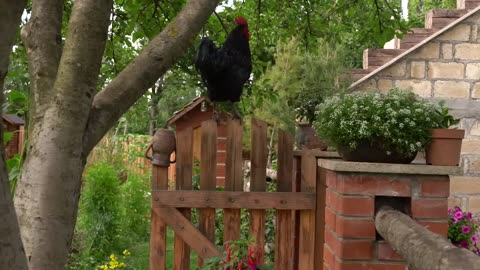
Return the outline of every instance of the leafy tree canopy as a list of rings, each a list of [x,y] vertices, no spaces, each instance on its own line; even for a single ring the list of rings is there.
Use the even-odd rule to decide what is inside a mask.
[[[204,31],[192,45],[188,52],[163,79],[161,87],[158,82],[155,87],[159,90],[139,100],[125,116],[130,132],[147,134],[151,100],[153,99],[159,113],[155,119],[157,127],[162,127],[170,115],[190,101],[192,97],[200,94],[204,89],[193,66],[193,58],[201,36],[206,35],[219,45],[223,43],[227,33],[234,27],[233,18],[239,15],[245,16],[249,21],[254,67],[252,81],[246,88],[241,107],[246,113],[251,113],[258,105],[253,100],[271,100],[275,93],[265,88],[254,87],[257,81],[274,61],[274,56],[278,42],[296,36],[300,42],[299,53],[317,52],[319,38],[328,42],[339,44],[348,52],[344,60],[346,65],[357,67],[361,66],[362,50],[368,47],[380,47],[397,33],[401,35],[411,27],[418,25],[421,13],[432,7],[451,7],[454,0],[410,0],[411,14],[420,14],[408,22],[401,19],[400,0],[295,0],[291,1],[263,0],[224,0],[217,10],[219,17],[212,16],[204,27]],[[109,35],[103,59],[98,89],[101,89],[119,73],[147,42],[169,23],[182,8],[187,0],[170,0],[166,1],[150,0],[123,0],[115,2],[112,14]],[[25,49],[19,38],[11,59],[10,74],[6,83],[7,92],[16,90],[28,97],[28,72]],[[12,112],[24,113],[18,93],[8,98],[11,104],[8,109]],[[65,13],[62,32],[66,32],[73,1],[67,0],[64,7]],[[26,13],[31,12],[28,7]]]

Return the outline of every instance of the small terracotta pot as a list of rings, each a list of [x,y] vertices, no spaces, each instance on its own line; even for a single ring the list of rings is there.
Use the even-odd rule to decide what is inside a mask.
[[[462,140],[464,138],[465,130],[461,129],[431,129],[431,140],[430,144],[426,147],[426,163],[431,165],[444,166],[458,166],[459,164],[461,150]]]
[[[151,158],[152,164],[164,167],[170,166],[170,163],[176,162],[170,160],[170,156],[176,149],[176,142],[175,135],[174,131],[166,129],[158,129],[152,138],[152,143],[151,143],[153,154]]]
[[[313,128],[311,124],[305,123],[301,123],[297,125],[298,127],[298,131],[297,142],[300,149],[302,145],[303,145],[307,147],[309,149],[319,149],[323,151],[327,150],[328,146],[325,142],[321,140],[317,137],[316,132]]]

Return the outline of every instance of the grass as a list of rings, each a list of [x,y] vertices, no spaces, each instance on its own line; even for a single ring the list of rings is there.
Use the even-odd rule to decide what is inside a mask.
[[[132,254],[126,261],[128,268],[134,270],[140,270],[149,269],[149,249],[150,247],[149,242],[142,242],[129,248],[129,250]],[[167,228],[167,264],[166,269],[173,269],[174,235],[173,230]],[[190,270],[198,270],[197,261],[197,256],[195,252],[191,251],[190,258]]]

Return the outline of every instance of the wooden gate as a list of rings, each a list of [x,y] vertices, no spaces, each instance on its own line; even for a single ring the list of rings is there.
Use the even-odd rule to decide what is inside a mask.
[[[240,239],[240,209],[250,209],[249,233],[253,235],[257,245],[263,248],[265,241],[265,209],[275,209],[275,244],[274,269],[279,270],[303,269],[323,269],[323,239],[325,188],[317,171],[316,157],[311,150],[302,150],[301,153],[294,152],[294,141],[292,136],[283,131],[278,133],[278,161],[277,192],[266,192],[267,138],[267,123],[254,119],[251,123],[251,165],[250,192],[243,192],[242,126],[238,120],[230,120],[227,124],[226,155],[225,160],[226,170],[225,191],[216,191],[217,123],[212,120],[201,123],[200,190],[192,190],[193,150],[193,129],[188,128],[176,134],[176,177],[175,190],[168,190],[168,166],[153,165],[152,182],[152,211],[150,257],[150,270],[166,270],[167,244],[167,224],[174,232],[174,269],[183,270],[190,269],[190,250],[197,252],[199,267],[205,258],[222,255],[220,250],[215,246],[215,209],[224,209],[224,241]],[[192,208],[199,208],[199,222],[198,227],[190,222]]]

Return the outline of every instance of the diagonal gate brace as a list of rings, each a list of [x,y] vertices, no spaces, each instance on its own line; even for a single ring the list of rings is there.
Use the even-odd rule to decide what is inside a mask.
[[[174,208],[168,207],[157,207],[152,209],[162,220],[164,222],[174,230],[176,235],[180,236],[184,242],[185,242],[202,258],[209,258],[215,256],[222,256],[221,252],[217,249],[215,245],[208,239],[186,218],[183,215],[180,211]]]

